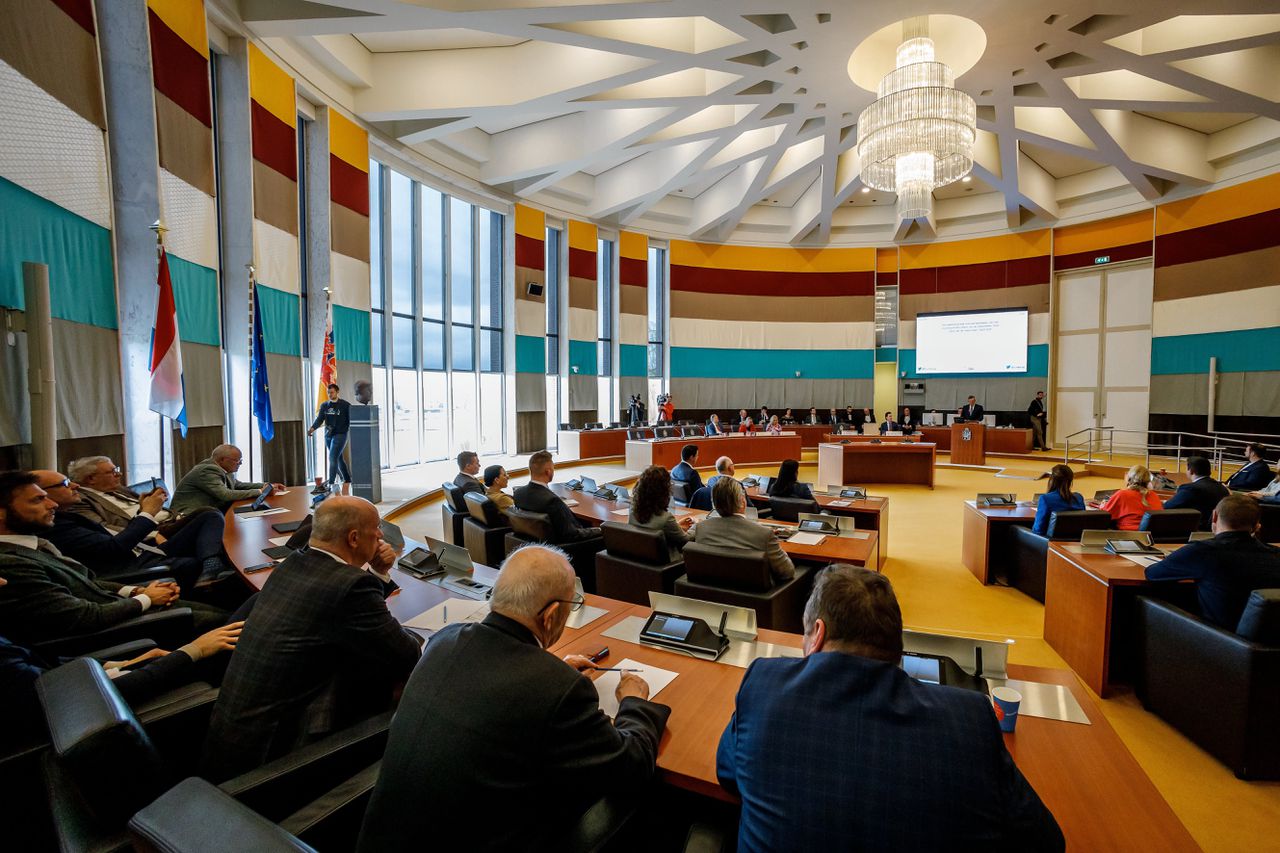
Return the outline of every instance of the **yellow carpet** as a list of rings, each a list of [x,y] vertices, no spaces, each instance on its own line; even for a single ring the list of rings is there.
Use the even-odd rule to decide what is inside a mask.
[[[894,584],[907,628],[1015,640],[1009,659],[1016,663],[1065,668],[1064,662],[1043,640],[1043,606],[1013,589],[980,585],[960,561],[962,502],[980,492],[1016,492],[1020,500],[1031,499],[1044,489],[1044,483],[996,477],[994,471],[938,468],[934,490],[919,486],[871,486],[870,493],[890,497],[889,558],[885,571]],[[1159,719],[1143,710],[1132,694],[1122,694],[1099,704],[1119,735],[1200,845],[1207,851],[1280,851],[1280,783],[1243,782]],[[410,535],[440,535],[440,509],[437,502],[397,519]],[[1078,475],[1077,490],[1088,496],[1097,490],[1122,486],[1118,480]],[[800,479],[811,481],[816,476],[815,453],[806,451]],[[776,474],[776,469],[744,466],[737,469],[738,477],[751,473]],[[1108,784],[1108,779],[1084,780],[1084,784]],[[606,479],[609,466],[595,466]],[[1009,464],[1028,468],[1026,462],[1007,460]],[[1007,461],[988,458],[993,466]]]

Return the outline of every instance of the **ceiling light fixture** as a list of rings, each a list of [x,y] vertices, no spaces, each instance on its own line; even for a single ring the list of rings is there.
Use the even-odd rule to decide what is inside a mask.
[[[957,181],[970,172],[976,131],[976,106],[971,96],[955,89],[953,69],[935,59],[934,42],[928,36],[928,17],[915,17],[903,22],[903,41],[896,50],[895,68],[880,80],[876,100],[859,115],[857,151],[861,162],[860,178],[868,187],[898,193],[897,213],[902,220],[922,218],[932,214],[932,190]]]
[[[866,186],[864,186],[861,191],[863,193],[869,193],[871,192],[871,188]]]

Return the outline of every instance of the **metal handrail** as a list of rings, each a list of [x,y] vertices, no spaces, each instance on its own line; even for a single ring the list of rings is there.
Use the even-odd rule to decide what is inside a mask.
[[[1148,439],[1141,445],[1144,449],[1146,466],[1150,467],[1152,457],[1172,458],[1180,468],[1185,456],[1200,455],[1208,457],[1211,465],[1217,469],[1217,478],[1222,479],[1224,464],[1248,462],[1243,450],[1245,446],[1262,438],[1280,438],[1280,436],[1223,433],[1205,434],[1171,430],[1134,430],[1103,426],[1084,428],[1068,435],[1065,440],[1064,462],[1095,462],[1094,450],[1101,450],[1105,441],[1107,460],[1114,458],[1115,437],[1116,433],[1142,435]],[[1156,443],[1149,440],[1152,434],[1177,437],[1176,443]],[[1073,439],[1085,436],[1076,446],[1077,452],[1083,452],[1082,456],[1072,457]],[[1175,451],[1171,457],[1159,451]],[[1243,435],[1247,438],[1234,438],[1233,435]],[[1212,442],[1208,447],[1201,442]]]

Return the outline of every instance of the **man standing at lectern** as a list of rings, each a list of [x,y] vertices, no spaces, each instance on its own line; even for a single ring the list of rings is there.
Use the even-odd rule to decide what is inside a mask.
[[[1034,440],[1034,450],[1049,450],[1045,437],[1047,430],[1047,415],[1044,402],[1045,392],[1041,390],[1037,392],[1036,397],[1032,400],[1027,409]]]
[[[982,406],[977,404],[975,396],[970,395],[967,400],[967,404],[958,410],[959,420],[969,422],[983,422],[984,410]]]

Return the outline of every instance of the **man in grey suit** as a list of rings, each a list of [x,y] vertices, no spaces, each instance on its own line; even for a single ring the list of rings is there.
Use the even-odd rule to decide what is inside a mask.
[[[184,515],[203,507],[212,507],[223,513],[236,501],[256,498],[269,484],[239,481],[235,476],[242,463],[242,453],[236,446],[224,444],[215,448],[210,458],[196,464],[179,482],[170,504],[170,511],[177,515]],[[285,488],[281,483],[270,484],[277,490]]]
[[[486,490],[484,485],[477,476],[481,469],[478,454],[473,451],[461,451],[456,458],[459,472],[452,483],[461,490],[463,494],[470,492],[484,493]]]
[[[779,540],[770,529],[748,519],[744,515],[746,507],[746,496],[742,485],[730,476],[720,476],[712,488],[712,502],[718,516],[709,516],[698,523],[689,536],[700,545],[764,552],[768,560],[771,572],[776,582],[790,580],[795,574],[795,567],[788,555],[781,549]]]
[[[67,510],[87,518],[102,525],[114,533],[118,533],[127,527],[142,512],[141,497],[123,487],[120,469],[109,456],[90,456],[73,460],[67,467],[68,477],[79,486],[80,502]],[[171,514],[165,509],[152,514],[156,524],[163,524],[171,518]],[[164,494],[163,489],[157,488],[148,494]]]

